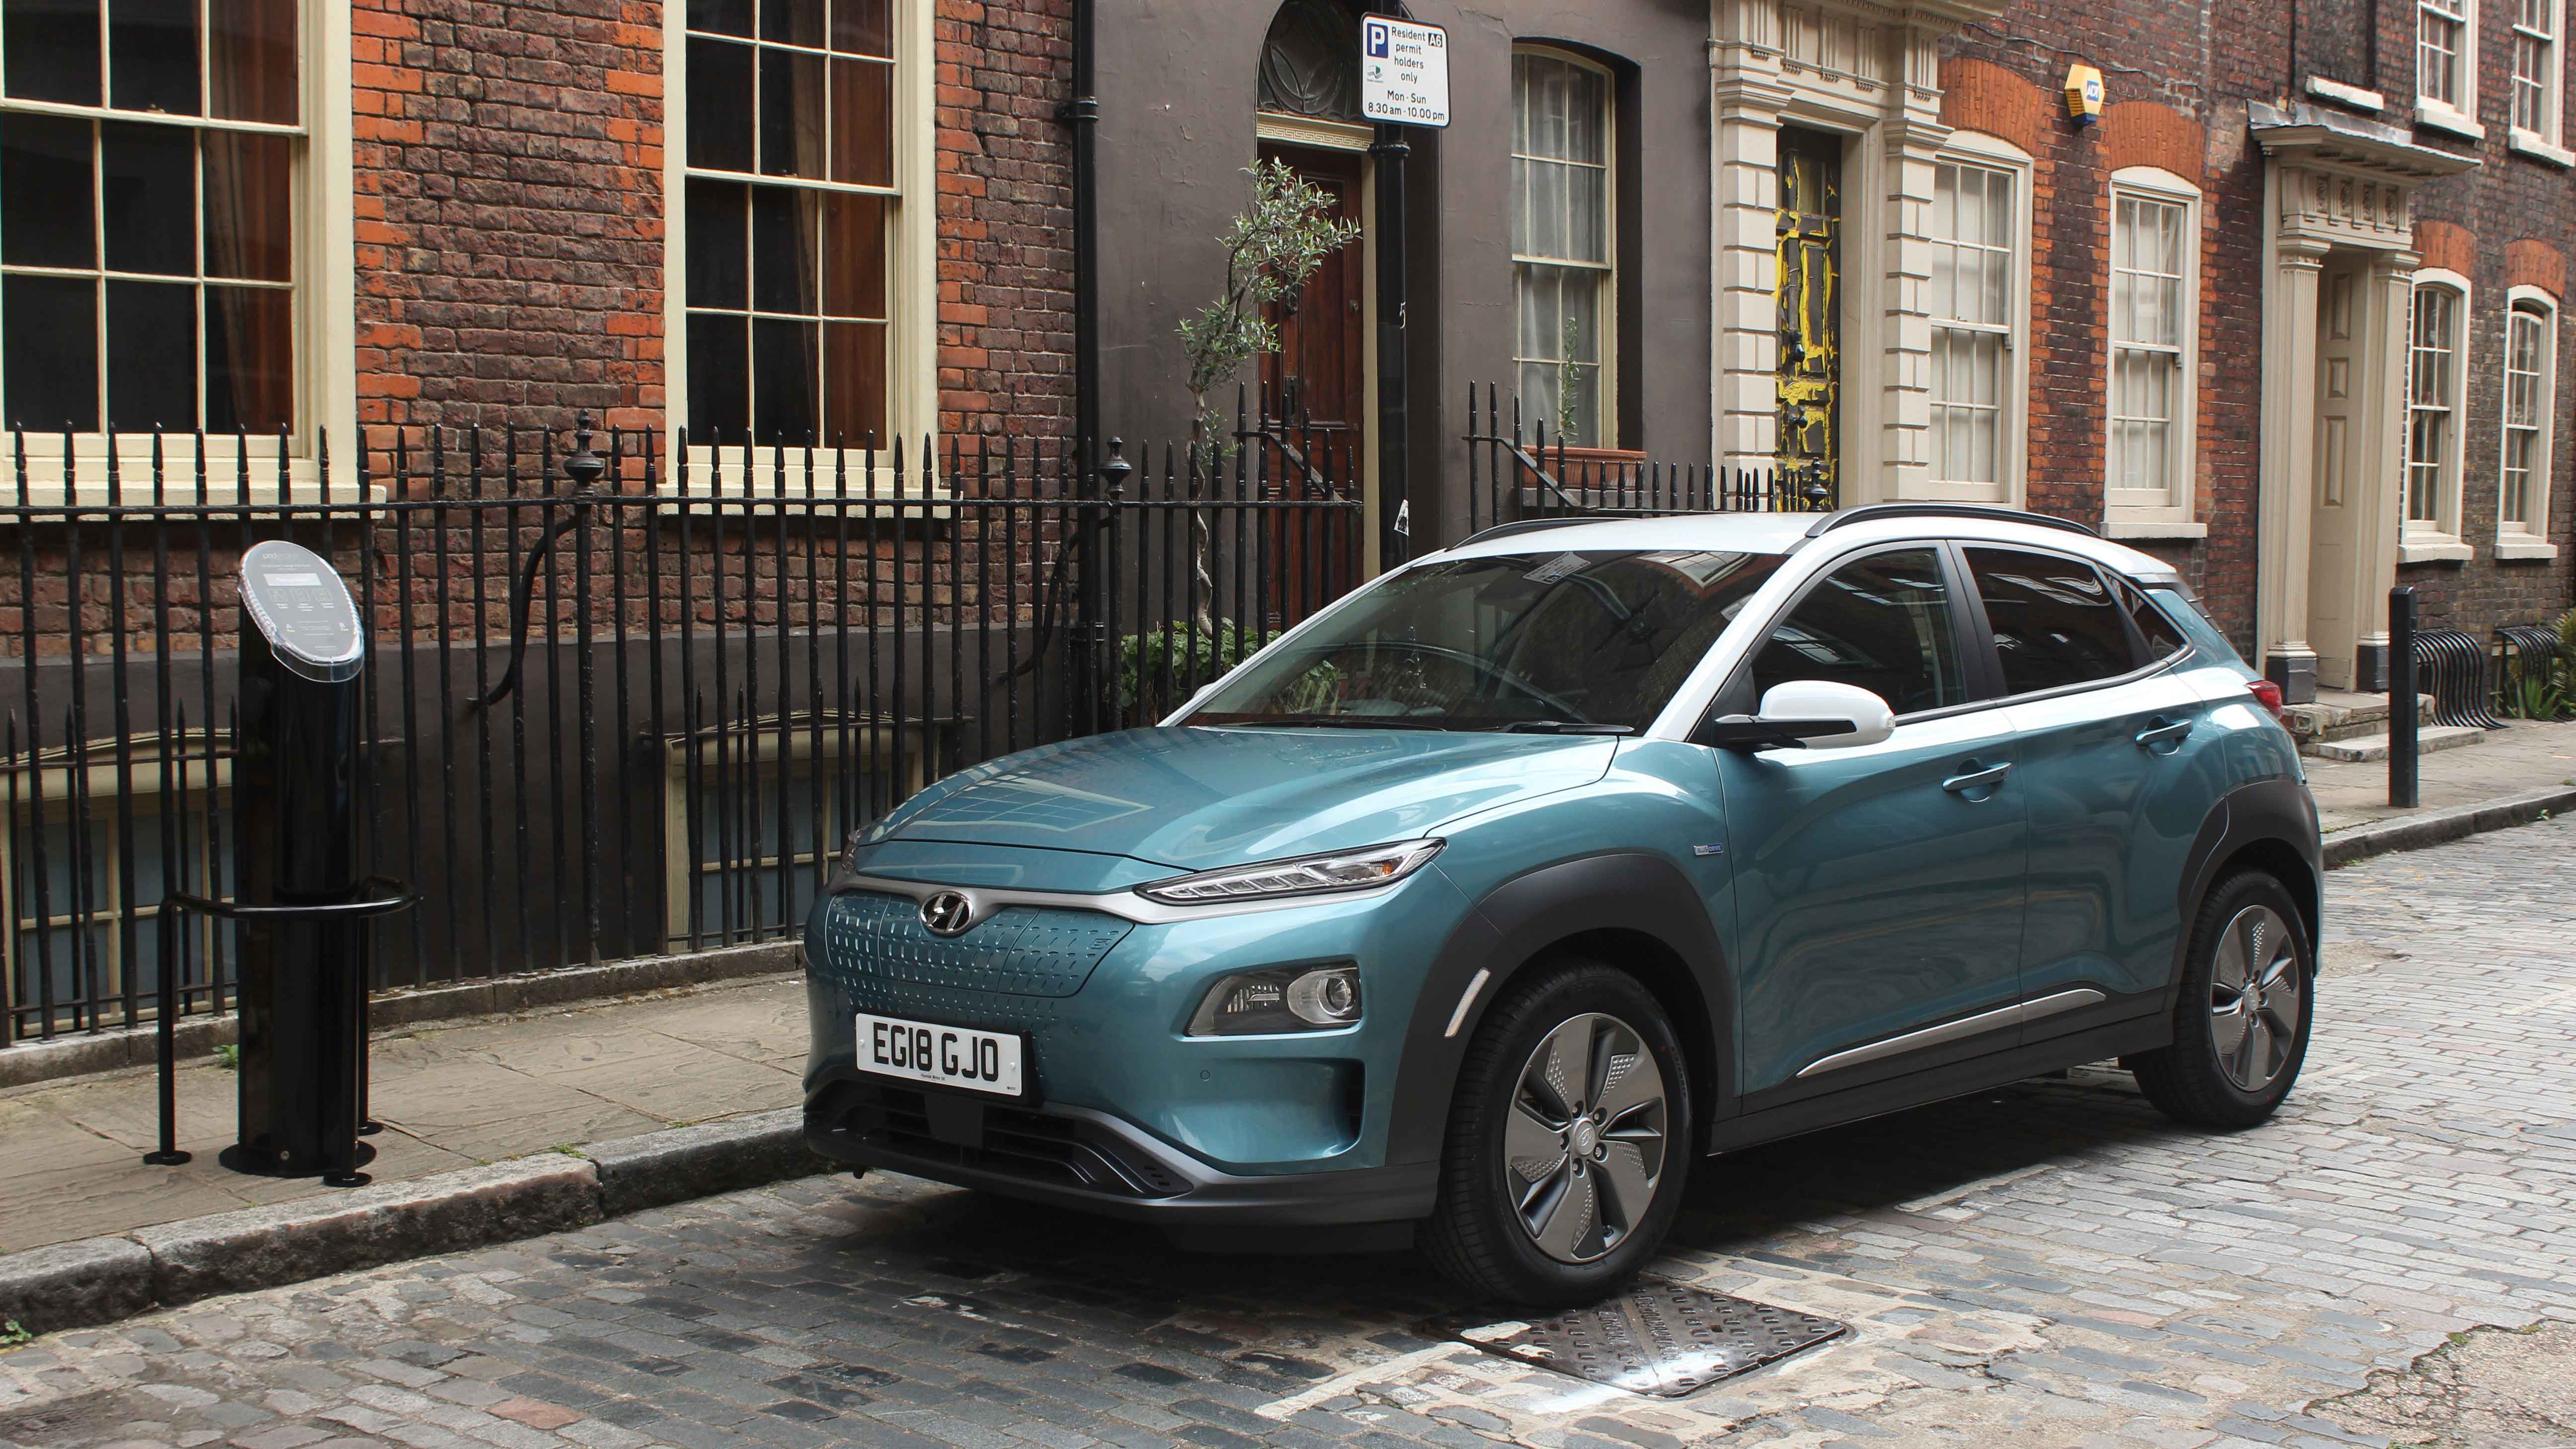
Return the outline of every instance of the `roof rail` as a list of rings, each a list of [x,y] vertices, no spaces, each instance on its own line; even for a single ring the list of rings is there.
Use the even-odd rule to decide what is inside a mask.
[[[1568,515],[1534,519],[1528,519],[1490,526],[1471,535],[1452,547],[1461,547],[1487,540],[1563,526],[1610,521],[1598,516],[1588,515]]]
[[[1972,503],[1904,502],[1867,505],[1827,514],[1806,532],[1811,539],[1846,525],[1881,519],[1917,517],[1944,517],[1973,518],[2032,525],[2099,537],[2097,530],[2079,521],[2004,507]]]

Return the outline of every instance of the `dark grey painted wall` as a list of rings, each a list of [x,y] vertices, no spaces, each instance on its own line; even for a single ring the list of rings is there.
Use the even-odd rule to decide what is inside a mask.
[[[1621,68],[1622,444],[1673,462],[1705,462],[1710,439],[1710,178],[1706,0],[1589,0],[1582,4],[1498,0],[1474,11],[1447,0],[1415,0],[1411,17],[1447,27],[1452,40],[1453,124],[1443,133],[1417,131],[1409,173],[1413,233],[1409,353],[1413,368],[1413,490],[1417,546],[1451,536],[1463,518],[1465,395],[1469,382],[1509,384],[1515,330],[1509,254],[1510,48],[1519,40],[1563,42]],[[1214,239],[1244,198],[1242,169],[1254,161],[1256,64],[1278,0],[1139,0],[1101,7],[1099,42],[1103,425],[1132,439],[1183,437],[1189,415],[1175,326],[1221,286],[1223,257]],[[1446,526],[1434,534],[1433,499]]]

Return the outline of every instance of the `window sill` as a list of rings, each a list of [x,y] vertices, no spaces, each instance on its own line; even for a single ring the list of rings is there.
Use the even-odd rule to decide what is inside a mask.
[[[77,452],[68,476],[59,449],[40,455],[32,446],[23,462],[11,451],[0,447],[0,508],[21,505],[42,509],[265,508],[381,503],[390,496],[384,485],[360,487],[343,473],[326,487],[323,470],[313,458],[290,458],[281,469],[276,456],[249,458],[246,470],[238,459],[228,456],[206,458],[202,486],[196,456],[183,451],[164,452],[158,494],[148,452],[139,461],[120,446],[113,484],[103,455]]]
[[[2106,522],[2103,532],[2105,537],[2113,539],[2206,539],[2209,526],[2198,521],[2112,518]]]
[[[2366,89],[2312,74],[2306,81],[2306,91],[2312,96],[2375,114],[2386,110],[2386,100],[2381,92]]]
[[[2440,102],[2418,100],[2415,112],[2415,123],[2418,127],[2438,130],[2465,139],[2482,141],[2486,134],[2485,127],[2470,116]]]
[[[2540,134],[2515,127],[2509,132],[2508,145],[2513,153],[2529,157],[2563,169],[2576,168],[2576,152],[2550,142]]]
[[[915,467],[899,471],[881,462],[872,470],[863,459],[840,460],[828,453],[791,453],[782,464],[771,450],[761,450],[747,464],[730,450],[719,464],[706,449],[692,448],[686,464],[664,480],[655,511],[661,514],[775,513],[824,505],[845,516],[924,519],[950,517],[956,493],[949,479],[925,478]]]
[[[1603,464],[1614,463],[1644,463],[1650,461],[1650,455],[1644,451],[1604,447],[1560,446],[1552,444],[1541,450],[1533,449],[1533,455],[1543,462],[1553,461],[1561,455],[1569,463]]]
[[[2399,564],[2444,563],[2466,563],[2474,557],[2474,549],[2466,542],[2444,535],[2424,534],[2400,540],[2398,560]]]
[[[2520,561],[2554,561],[2560,553],[2557,545],[2532,536],[2506,536],[2499,538],[2494,546],[2494,556],[2499,562]]]

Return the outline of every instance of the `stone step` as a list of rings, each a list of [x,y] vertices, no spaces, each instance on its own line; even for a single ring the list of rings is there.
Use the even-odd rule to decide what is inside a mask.
[[[2354,740],[2387,734],[2390,728],[2388,711],[2382,710],[2371,717],[2323,727],[2299,737],[2303,745]],[[2419,719],[2419,731],[2433,727],[2436,706],[2430,696],[2426,695]]]
[[[2288,706],[2284,712],[2286,725],[2301,742],[2344,740],[2385,732],[2391,712],[2387,695],[2322,690],[2313,703]],[[2430,693],[2419,693],[2419,722],[2430,725],[2436,705]]]
[[[2302,753],[2328,760],[2346,762],[2380,762],[2390,758],[2391,737],[2385,733],[2363,737],[2303,744]],[[2425,726],[2418,731],[2418,752],[2423,754],[2476,745],[2485,738],[2485,731],[2471,727]]]

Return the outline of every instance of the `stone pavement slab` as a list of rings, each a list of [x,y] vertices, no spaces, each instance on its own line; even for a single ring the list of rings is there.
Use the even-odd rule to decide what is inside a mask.
[[[386,1129],[370,1139],[379,1154],[369,1170],[378,1182],[402,1181],[497,1160],[797,1105],[806,1026],[801,981],[775,976],[635,999],[379,1033],[372,1052],[371,1111]],[[176,1083],[179,1145],[195,1158],[178,1168],[146,1165],[139,1155],[157,1144],[156,1086],[150,1069],[134,1069],[0,1090],[0,1253],[251,1207],[329,1196],[333,1191],[310,1179],[272,1179],[232,1174],[214,1159],[233,1140],[237,1078],[207,1056],[183,1064]]]
[[[2443,809],[2576,781],[2576,723],[2512,722],[2509,728],[2488,732],[2476,746],[2423,755],[2419,759],[2420,809]],[[2387,805],[2387,761],[2345,762],[2309,757],[2303,760],[2319,809],[2325,834],[2410,814]]]
[[[0,1352],[0,1442],[68,1449],[128,1442],[300,1449],[328,1442],[531,1449],[1207,1446],[1677,1449],[1681,1446],[1973,1445],[1998,1449],[2303,1449],[2422,1440],[2412,1377],[2498,1373],[2485,1395],[2451,1395],[2474,1413],[2527,1382],[2564,1388],[2530,1353],[2493,1353],[2475,1330],[2576,1324],[2576,904],[2576,822],[2553,821],[2334,872],[2315,1042],[2298,1090],[2272,1122],[2232,1135],[2181,1130],[2147,1107],[2124,1072],[2090,1068],[1732,1155],[1700,1170],[1656,1275],[1848,1321],[1849,1337],[1680,1402],[1641,1398],[1425,1336],[1432,1319],[1479,1310],[1410,1256],[1177,1255],[1152,1230],[883,1175],[814,1177],[638,1213],[577,1231],[214,1300]],[[2417,1365],[2464,1333],[2480,1350]]]

